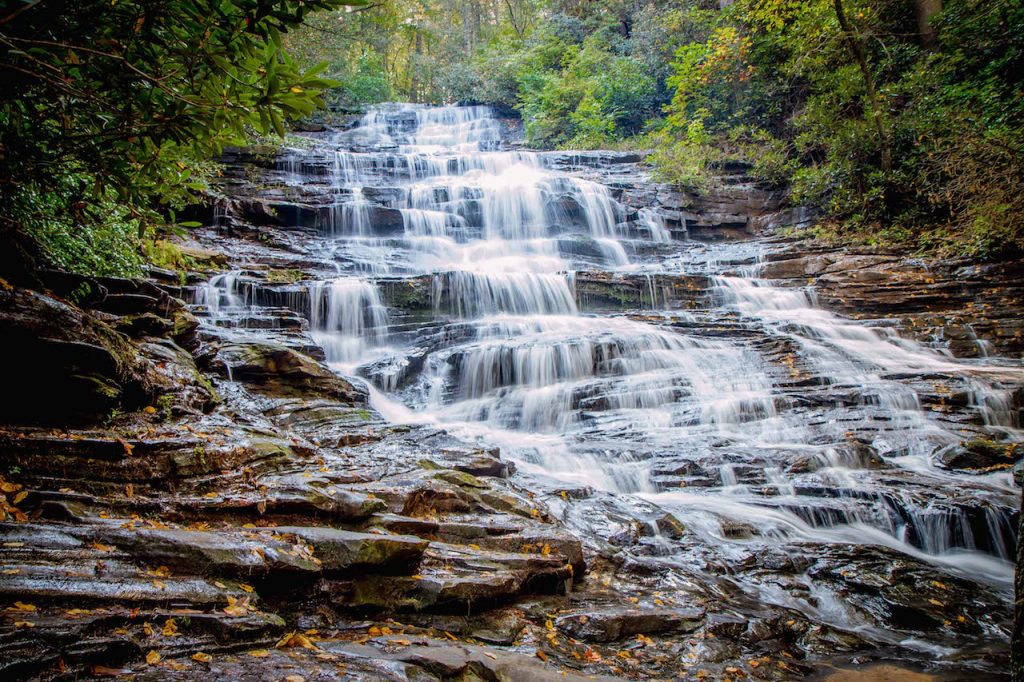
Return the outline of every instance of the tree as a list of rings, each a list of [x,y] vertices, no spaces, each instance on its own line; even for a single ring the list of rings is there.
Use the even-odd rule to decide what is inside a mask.
[[[310,114],[321,100],[320,93],[333,84],[318,77],[320,68],[302,70],[281,48],[281,35],[301,24],[311,11],[360,4],[365,0],[48,0],[26,0],[0,18],[0,69],[5,85],[0,95],[0,150],[3,166],[0,189],[3,205],[0,226],[9,242],[11,233],[22,233],[42,203],[74,224],[88,224],[102,200],[116,197],[142,225],[184,202],[198,186],[197,170],[201,162],[219,153],[224,144],[244,139],[248,130],[284,135],[284,120]]]

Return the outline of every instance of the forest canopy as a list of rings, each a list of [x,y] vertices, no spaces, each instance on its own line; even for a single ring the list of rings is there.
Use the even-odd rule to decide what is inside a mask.
[[[905,245],[948,253],[994,256],[1018,253],[1023,242],[1019,217],[1024,209],[1024,6],[1014,0],[719,0],[611,0],[603,3],[574,0],[385,0],[356,15],[321,13],[284,41],[303,63],[329,62],[328,73],[344,83],[329,96],[340,107],[390,100],[489,104],[522,114],[529,144],[539,147],[588,148],[623,146],[654,150],[653,160],[663,180],[699,188],[713,181],[714,169],[728,160],[748,162],[757,181],[790,189],[793,202],[813,207],[824,219],[818,235],[856,242]]]

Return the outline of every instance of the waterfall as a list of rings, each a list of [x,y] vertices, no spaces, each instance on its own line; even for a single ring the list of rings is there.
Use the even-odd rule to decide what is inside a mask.
[[[377,287],[370,282],[351,278],[339,278],[314,284],[310,292],[310,323],[315,340],[324,347],[329,363],[350,363],[360,359],[368,348],[382,343],[386,337],[388,320],[387,310],[382,301]]]
[[[496,445],[544,485],[585,485],[602,491],[616,518],[629,516],[636,505],[655,504],[672,512],[704,545],[729,555],[746,552],[745,540],[723,539],[723,523],[748,524],[757,543],[787,553],[845,544],[884,546],[964,576],[974,571],[1005,585],[1015,540],[1011,528],[1017,502],[1008,471],[996,470],[972,475],[941,468],[938,455],[981,435],[1008,444],[1022,442],[1015,392],[1024,381],[1018,364],[968,364],[900,337],[883,325],[845,319],[820,308],[810,287],[780,287],[757,277],[763,244],[739,242],[708,246],[676,241],[664,213],[651,206],[628,208],[619,200],[630,193],[595,180],[601,173],[560,171],[561,164],[583,167],[584,154],[574,159],[508,148],[502,123],[486,108],[388,104],[370,109],[352,129],[328,136],[316,149],[289,152],[276,171],[290,187],[306,179],[308,192],[320,191],[322,260],[336,265],[338,275],[310,286],[308,312],[313,335],[335,367],[363,374],[381,389],[374,399],[382,413],[408,415],[489,447]],[[630,277],[635,309],[616,316],[588,314],[577,302],[577,270],[611,271],[607,298],[615,300],[617,277]],[[243,305],[236,272],[211,281],[199,298],[214,313]],[[706,292],[684,312],[670,307],[686,277],[706,276]],[[942,396],[955,395],[962,410],[947,417]],[[390,278],[385,298],[369,275]]]

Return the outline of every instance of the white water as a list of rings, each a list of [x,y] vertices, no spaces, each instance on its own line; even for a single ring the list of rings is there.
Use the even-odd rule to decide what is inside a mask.
[[[732,262],[750,262],[759,247],[728,245],[706,251],[679,243],[675,255],[636,260],[628,235],[638,233],[661,248],[674,245],[663,218],[653,209],[641,209],[632,224],[608,187],[546,167],[542,154],[500,150],[501,129],[486,108],[388,106],[370,112],[355,129],[335,136],[328,182],[337,201],[323,230],[329,251],[349,273],[311,287],[310,327],[332,363],[348,371],[390,354],[399,367],[408,348],[393,347],[387,309],[375,284],[358,273],[431,276],[434,319],[446,322],[444,344],[423,346],[424,366],[398,391],[393,374],[367,375],[389,393],[372,390],[374,408],[395,421],[433,424],[487,445],[498,445],[540,489],[582,485],[612,494],[621,515],[650,503],[671,511],[726,563],[764,546],[875,545],[893,549],[945,571],[1006,587],[1012,577],[1010,514],[1019,496],[1006,471],[968,477],[936,467],[937,454],[981,433],[1011,442],[1023,439],[1010,401],[1011,388],[1024,382],[1020,366],[960,362],[882,329],[842,319],[816,306],[812,290],[777,287],[756,277],[757,266],[726,274]],[[710,274],[714,306],[708,311],[666,314],[658,321],[581,314],[572,275],[583,263],[625,273]],[[978,425],[946,419],[926,405],[927,392],[951,387],[967,392]],[[240,304],[227,277],[203,295],[212,310]],[[722,532],[724,522],[741,522],[754,528],[753,539],[730,539]],[[369,216],[381,208],[398,211],[400,218],[385,230]],[[656,309],[667,299],[648,275],[646,300]],[[306,162],[292,159],[283,168],[290,182],[300,182]],[[762,585],[760,598],[783,604],[786,600]],[[607,520],[581,519],[596,534]],[[825,619],[818,606],[799,606]]]

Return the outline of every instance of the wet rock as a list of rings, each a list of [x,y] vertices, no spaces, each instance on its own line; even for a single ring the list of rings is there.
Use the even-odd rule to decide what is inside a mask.
[[[641,634],[647,635],[670,632],[691,632],[699,627],[704,617],[704,611],[700,609],[616,609],[612,610],[584,612],[560,617],[554,622],[557,628],[578,639],[589,642],[608,643]]]
[[[479,477],[485,477],[508,478],[516,471],[515,463],[504,461],[498,458],[486,455],[481,455],[466,462],[454,464],[454,467],[459,471]]]
[[[2,419],[8,423],[38,423],[63,425],[70,420],[94,419],[107,414],[114,408],[133,409],[147,404],[154,393],[151,366],[128,340],[92,315],[59,300],[39,293],[9,287],[0,289],[0,348],[8,360],[7,379],[15,391],[10,397]]]
[[[410,573],[414,571],[429,543],[416,537],[405,535],[383,535],[345,531],[320,527],[305,527],[283,526],[275,529],[275,535],[292,535],[311,545],[323,571],[332,572],[342,572],[354,570],[371,570],[382,573]]]
[[[725,538],[736,540],[749,539],[758,534],[756,529],[753,525],[746,523],[728,519],[723,519],[720,523],[722,533]]]
[[[948,446],[936,455],[938,463],[945,468],[963,470],[990,470],[994,468],[1004,468],[1012,466],[1020,459],[1024,452],[1019,443],[1001,443],[986,439],[976,439],[956,445]]]
[[[215,350],[213,355],[199,358],[209,367],[233,378],[251,385],[263,392],[275,395],[328,396],[349,403],[366,403],[366,393],[337,375],[323,364],[293,349],[280,344],[261,342],[227,343]]]
[[[200,574],[234,575],[241,576],[261,575],[271,572],[318,573],[321,567],[309,554],[295,551],[293,544],[271,536],[246,537],[235,533],[183,530],[141,530],[101,534],[100,538],[112,543],[142,560],[154,565],[163,565]]]

